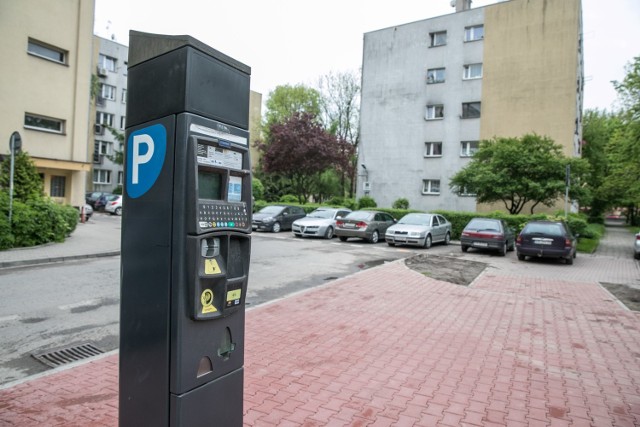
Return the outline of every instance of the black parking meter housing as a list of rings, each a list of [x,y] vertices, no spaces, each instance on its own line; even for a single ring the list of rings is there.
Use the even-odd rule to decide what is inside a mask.
[[[240,426],[242,422],[245,305],[251,246],[251,215],[252,209],[248,122],[250,68],[188,36],[166,36],[130,31],[127,117],[122,235],[119,422],[121,426],[180,426],[203,425]]]

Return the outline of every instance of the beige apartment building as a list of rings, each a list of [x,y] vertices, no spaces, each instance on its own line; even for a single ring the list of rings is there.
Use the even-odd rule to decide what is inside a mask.
[[[78,206],[84,203],[84,194],[87,177],[91,170],[93,150],[93,135],[90,91],[92,70],[94,6],[94,0],[1,0],[0,8],[0,54],[3,59],[0,64],[0,154],[9,154],[9,138],[14,131],[18,131],[22,139],[22,149],[28,153],[35,163],[43,179],[45,193],[58,202]]]

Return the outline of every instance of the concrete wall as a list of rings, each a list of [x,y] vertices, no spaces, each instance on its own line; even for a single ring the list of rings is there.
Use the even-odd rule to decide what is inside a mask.
[[[92,0],[23,0],[0,2],[0,54],[3,59],[0,64],[0,141],[7,141],[1,148],[3,154],[8,153],[8,140],[13,131],[20,132],[23,142],[23,149],[29,153],[44,176],[45,191],[49,194],[52,176],[65,177],[65,194],[56,201],[78,206],[84,202],[84,195],[86,176],[90,169],[88,160],[90,96],[89,92],[92,60],[92,41],[94,4]],[[64,133],[54,133],[29,129],[24,126],[25,112],[64,121]],[[29,54],[27,50],[29,37],[66,52],[65,63],[59,63]]]

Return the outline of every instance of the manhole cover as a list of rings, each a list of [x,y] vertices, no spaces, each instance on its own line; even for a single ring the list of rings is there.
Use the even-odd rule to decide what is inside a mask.
[[[82,345],[66,347],[54,350],[48,350],[45,352],[31,354],[35,359],[48,366],[54,368],[70,363],[78,361],[105,353],[103,351],[91,344],[82,344]]]

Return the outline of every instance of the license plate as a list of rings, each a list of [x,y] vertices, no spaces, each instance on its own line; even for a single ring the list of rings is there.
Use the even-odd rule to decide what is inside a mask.
[[[404,238],[397,238],[397,236],[394,240],[397,242],[406,242],[406,239]]]
[[[355,226],[355,225],[350,223],[346,223],[345,225],[344,223],[344,228],[354,228]]]
[[[482,242],[473,242],[473,246],[484,247],[488,247],[488,243]]]

